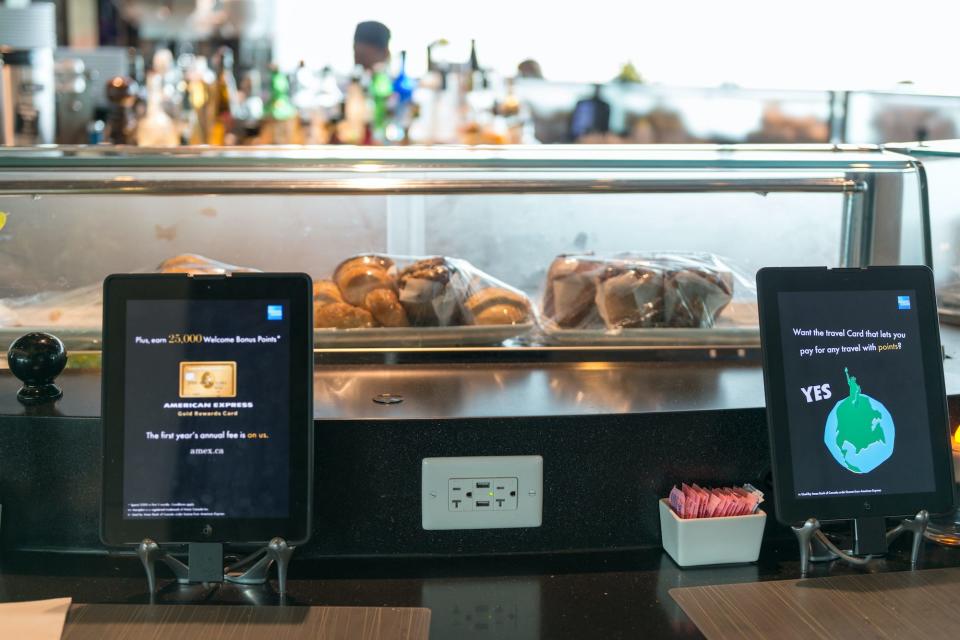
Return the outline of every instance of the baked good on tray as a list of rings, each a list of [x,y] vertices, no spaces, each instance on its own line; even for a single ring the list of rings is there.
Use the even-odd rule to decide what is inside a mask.
[[[336,328],[341,329],[371,327],[375,325],[372,314],[367,310],[355,305],[346,302],[340,290],[332,280],[316,280],[313,285],[314,327],[322,328]]]
[[[463,291],[466,287],[457,266],[443,257],[433,257],[416,261],[402,270],[399,277],[399,299],[407,313],[412,326],[452,326],[462,324]]]
[[[333,280],[343,296],[344,301],[356,306],[362,306],[368,293],[377,289],[389,289],[396,290],[396,279],[391,273],[393,261],[380,255],[361,255],[346,260],[336,267],[333,276]]]
[[[329,280],[316,280],[313,284],[313,296],[315,303],[327,304],[337,302],[345,302],[339,289],[333,281]]]
[[[223,274],[237,272],[256,272],[256,269],[228,264],[198,254],[184,253],[166,259],[158,265],[156,271],[160,273],[216,274]]]
[[[699,327],[708,328],[714,326],[716,319],[733,298],[733,278],[731,272],[700,268],[683,268],[673,270],[667,273],[664,283],[664,301],[667,325],[674,327]]]
[[[601,271],[597,277],[595,301],[597,309],[607,328],[640,328],[662,326],[664,322],[664,271],[655,266],[628,262],[609,265]]]
[[[382,327],[409,327],[410,323],[405,309],[400,302],[396,291],[391,288],[376,288],[365,295],[363,306],[368,309],[374,318]]]
[[[369,311],[345,302],[336,302],[324,304],[314,301],[314,326],[320,328],[335,328],[340,329],[367,328],[375,326],[373,318]]]
[[[515,291],[499,287],[487,287],[476,292],[467,299],[464,305],[465,314],[472,324],[483,325],[521,324],[528,321],[530,317],[530,309],[529,302],[523,294]]]
[[[734,287],[733,273],[710,254],[652,253],[648,254],[621,254],[609,257],[599,257],[592,255],[561,255],[554,259],[548,271],[542,304],[543,318],[556,329],[604,329],[613,330],[639,328],[708,328],[714,326],[719,315],[732,300]]]
[[[335,270],[331,280],[317,280],[314,285],[315,326],[319,328],[420,327],[440,327],[474,325],[509,325],[529,322],[533,315],[531,303],[525,295],[478,271],[466,261],[440,256],[421,258],[397,258],[375,254],[353,256],[340,263]]]
[[[603,262],[591,256],[561,255],[554,259],[548,271],[542,304],[543,316],[560,328],[569,329],[580,328],[584,329],[603,328],[603,322],[599,315],[595,304],[597,271],[603,267]]]

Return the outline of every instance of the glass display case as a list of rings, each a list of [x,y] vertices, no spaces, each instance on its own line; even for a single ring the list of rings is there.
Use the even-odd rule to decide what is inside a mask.
[[[32,329],[53,331],[74,351],[99,349],[102,278],[116,272],[305,271],[314,277],[317,352],[412,349],[444,351],[449,359],[462,347],[520,352],[606,348],[671,350],[754,349],[759,343],[753,282],[755,271],[766,264],[847,266],[925,262],[928,258],[922,175],[911,158],[873,148],[813,147],[577,147],[209,150],[187,149],[168,151],[85,148],[15,149],[0,151],[0,334],[5,341]]]
[[[901,90],[884,92],[878,91],[849,91],[844,94],[842,112],[843,123],[840,129],[841,141],[874,144],[901,143],[912,141],[951,139],[960,136],[960,96],[945,94],[926,94],[917,92],[905,85]]]
[[[915,158],[920,169],[924,174],[928,192],[925,196],[928,200],[933,269],[937,288],[938,306],[941,324],[960,325],[960,185],[957,180],[960,169],[960,140],[936,140],[938,141],[903,143],[886,145],[889,149]],[[960,509],[951,515],[933,519],[928,528],[927,537],[945,545],[960,546]],[[956,480],[960,482],[960,426],[955,413],[951,412],[953,437],[952,448]],[[956,356],[950,343],[950,332],[941,327],[941,338],[946,348],[945,367]],[[960,493],[960,483],[956,490]]]
[[[960,140],[942,140],[937,141],[890,144],[887,148],[912,157],[918,161],[928,186],[932,261],[938,293],[938,301],[942,320],[960,323],[960,186],[956,178],[960,169]]]
[[[910,156],[867,147],[571,147],[528,148],[371,148],[153,151],[82,147],[0,150],[0,339],[7,342],[35,327],[65,338],[72,357],[57,381],[64,397],[49,406],[23,407],[16,398],[21,384],[8,369],[0,371],[0,449],[4,520],[4,550],[43,548],[102,554],[98,521],[101,474],[100,283],[112,271],[304,270],[315,278],[315,320],[369,316],[382,326],[316,327],[313,395],[315,428],[314,534],[306,556],[450,555],[618,549],[660,544],[657,502],[677,482],[764,486],[770,474],[753,279],[757,269],[769,265],[850,266],[925,262],[929,259],[922,166]],[[539,455],[544,459],[544,524],[535,528],[435,532],[423,530],[421,515],[423,457]],[[395,297],[408,326],[393,326],[369,296]],[[960,375],[947,371],[948,390],[960,387]]]
[[[541,80],[521,79],[516,81],[515,92],[530,109],[534,121],[536,138],[543,143],[570,142],[570,118],[578,100],[592,97],[599,86],[599,96],[610,105],[610,129],[622,142],[671,144],[692,143],[825,143],[840,140],[837,126],[842,118],[843,93],[812,90],[749,89],[737,87],[705,87],[699,88],[613,82],[602,84],[549,82]]]

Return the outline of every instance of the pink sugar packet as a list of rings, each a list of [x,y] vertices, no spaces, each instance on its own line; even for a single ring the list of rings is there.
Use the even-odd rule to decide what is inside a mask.
[[[751,485],[746,483],[743,487],[726,487],[711,489],[703,488],[695,484],[681,483],[679,490],[675,485],[670,491],[668,502],[672,510],[682,519],[739,516],[755,513],[759,505],[763,500],[763,493]]]

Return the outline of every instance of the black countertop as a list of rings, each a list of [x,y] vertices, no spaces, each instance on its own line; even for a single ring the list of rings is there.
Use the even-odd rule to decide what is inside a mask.
[[[721,354],[722,358],[690,359],[691,354],[673,354],[684,359],[658,359],[642,352],[620,351],[550,352],[519,348],[483,351],[421,352],[413,354],[366,354],[361,357],[375,359],[360,365],[345,354],[323,354],[314,373],[314,416],[317,420],[443,418],[644,413],[759,408],[765,406],[762,368],[755,352]],[[67,369],[58,379],[65,396],[52,407],[25,409],[15,398],[20,383],[8,370],[0,369],[0,415],[53,415],[75,417],[97,417],[100,413],[100,371],[96,369]],[[960,393],[960,327],[941,326],[945,356],[944,366],[947,395]],[[383,393],[403,395],[404,402],[392,405],[377,404],[371,399]]]
[[[557,350],[517,348],[396,352],[320,353],[314,373],[314,418],[320,420],[432,419],[644,413],[760,408],[765,405],[762,370],[757,350],[650,352],[625,349]],[[19,383],[8,370],[0,369],[0,415],[54,415],[74,417],[98,417],[100,413],[100,369],[67,369],[58,379],[65,396],[53,406],[35,410],[25,409],[15,398]],[[947,395],[960,395],[960,326],[941,325]],[[403,395],[403,403],[390,405],[377,404],[371,399],[383,393]]]
[[[767,542],[757,564],[681,569],[661,550],[491,558],[294,560],[291,566],[288,605],[390,606],[424,606],[432,609],[431,638],[631,638],[635,637],[698,638],[703,637],[667,593],[674,587],[798,578],[800,573],[796,545],[791,542]],[[132,556],[118,556],[21,553],[0,558],[0,602],[70,596],[78,603],[147,603],[146,586],[138,560]],[[168,583],[158,598],[160,606],[177,602],[224,604],[279,604],[274,588],[225,586],[211,592],[201,586],[179,587]],[[960,567],[960,551],[925,543],[921,568]],[[908,538],[897,540],[889,557],[875,560],[868,572],[909,570]],[[842,575],[862,571],[837,563],[815,565],[812,576]]]

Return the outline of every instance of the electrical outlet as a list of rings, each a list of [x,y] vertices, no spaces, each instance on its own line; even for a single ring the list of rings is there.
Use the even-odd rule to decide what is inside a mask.
[[[496,510],[516,510],[518,506],[518,497],[517,493],[518,477],[510,478],[456,478],[448,480],[448,510],[453,511]]]
[[[425,530],[537,527],[542,523],[543,460],[541,456],[502,456],[426,458],[422,462],[422,525]]]

